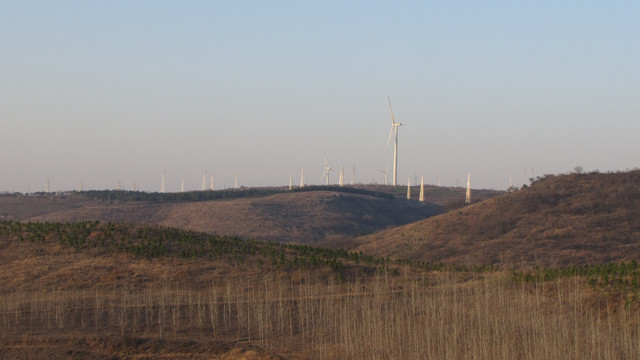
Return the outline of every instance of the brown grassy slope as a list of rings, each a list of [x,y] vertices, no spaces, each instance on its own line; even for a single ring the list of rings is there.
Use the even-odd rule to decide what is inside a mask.
[[[636,259],[640,258],[640,170],[622,173],[611,173],[573,174],[547,178],[537,182],[527,189],[504,195],[435,217],[412,224],[391,229],[360,238],[358,250],[377,255],[404,257],[432,262],[442,262],[474,264],[506,264],[518,266],[562,266]]]
[[[52,196],[54,195],[35,194],[30,196],[18,194],[0,195],[0,220],[25,221],[31,218],[38,216],[55,212],[81,208],[84,207],[96,206],[99,202],[95,200],[89,200],[86,196],[78,194],[60,195]]]
[[[603,294],[595,294],[582,278],[553,280],[538,284],[511,282],[505,273],[475,273],[422,272],[403,267],[399,273],[377,274],[339,280],[332,276],[318,276],[318,268],[286,272],[253,263],[234,265],[224,259],[217,260],[164,258],[149,260],[121,254],[95,252],[91,249],[78,250],[61,246],[52,240],[42,242],[0,240],[0,244],[10,245],[0,251],[0,341],[0,359],[279,359],[278,353],[291,359],[563,359],[624,359],[637,357],[640,347],[637,331],[640,318],[634,300],[629,307]]]
[[[314,191],[310,192],[280,194],[257,198],[249,198],[219,201],[187,202],[100,202],[92,201],[84,206],[71,207],[35,216],[20,218],[19,220],[59,222],[73,222],[91,220],[159,225],[226,235],[231,235],[262,240],[304,243],[318,243],[337,237],[345,238],[370,233],[387,227],[410,223],[441,213],[441,207],[431,204],[426,204],[400,199],[392,200],[365,195],[327,191]]]

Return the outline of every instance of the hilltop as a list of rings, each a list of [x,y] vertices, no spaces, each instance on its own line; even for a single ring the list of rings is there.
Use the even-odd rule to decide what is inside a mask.
[[[417,221],[442,213],[447,208],[460,207],[464,196],[464,189],[458,188],[426,187],[427,203],[405,200],[406,188],[385,186],[361,186],[357,187],[311,187],[291,192],[278,188],[210,191],[166,194],[118,191],[93,191],[67,194],[9,195],[0,196],[0,219],[17,221],[56,222],[102,221],[107,222],[159,225],[203,232],[263,240],[312,244],[330,244],[334,246],[350,246],[350,239],[392,226],[402,225]],[[497,195],[498,191],[484,190],[476,192],[479,199]],[[419,191],[415,186],[412,190],[415,200]]]
[[[528,188],[503,195],[418,222],[386,230],[356,239],[360,244],[356,249],[367,253],[388,256],[394,256],[424,261],[469,264],[500,264],[518,267],[545,266],[567,266],[637,259],[640,255],[640,170],[630,172],[577,174],[538,177]]]

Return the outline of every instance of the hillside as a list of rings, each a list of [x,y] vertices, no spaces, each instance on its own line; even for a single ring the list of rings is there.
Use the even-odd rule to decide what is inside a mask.
[[[465,359],[564,358],[568,352],[576,358],[633,358],[640,350],[637,329],[640,323],[640,265],[636,262],[564,269],[537,269],[530,273],[503,271],[494,267],[446,266],[375,257],[353,252],[300,245],[263,242],[168,228],[94,222],[66,223],[24,223],[0,221],[0,359],[283,359]]]
[[[519,267],[544,266],[566,266],[578,264],[589,264],[636,259],[640,258],[640,170],[621,173],[599,173],[547,176],[540,178],[529,187],[415,223],[386,230],[356,239],[360,244],[356,249],[371,254],[402,257],[425,261],[470,264],[500,264]]]
[[[282,189],[256,189],[166,194],[108,191],[64,194],[60,195],[0,195],[0,219],[19,221],[58,222],[98,221],[168,226],[210,233],[274,241],[342,246],[355,236],[367,234],[392,226],[408,224],[443,212],[445,207],[454,208],[461,205],[465,190],[458,188],[426,187],[426,196],[428,203],[417,203],[418,188],[412,188],[414,200],[408,201],[402,197],[406,189],[383,186],[353,188],[319,187],[306,190],[289,192]],[[482,189],[477,196],[483,198],[494,196],[500,192]]]

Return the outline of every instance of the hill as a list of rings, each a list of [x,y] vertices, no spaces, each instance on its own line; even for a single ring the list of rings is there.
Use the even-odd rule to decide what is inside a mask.
[[[458,188],[427,187],[426,194],[429,203],[420,203],[414,200],[408,201],[400,196],[406,196],[406,189],[384,186],[366,187],[310,187],[290,192],[283,189],[256,189],[212,191],[166,194],[119,191],[97,191],[65,194],[9,195],[0,196],[0,219],[18,221],[61,222],[98,221],[168,226],[210,233],[274,241],[316,244],[332,244],[338,246],[348,243],[354,236],[366,234],[389,227],[412,223],[443,212],[445,208],[461,206],[465,190]],[[497,195],[498,191],[478,191],[478,196],[484,198]],[[419,190],[412,187],[415,199]]]
[[[361,253],[299,245],[255,241],[161,227],[93,222],[65,223],[23,223],[0,221],[0,359],[257,359],[426,359],[459,359],[472,358],[495,359],[532,358],[564,358],[568,352],[577,358],[633,358],[640,350],[637,330],[640,320],[638,282],[640,266],[637,262],[565,269],[537,269],[531,273],[504,272],[492,267],[443,266],[369,256]]]
[[[355,249],[372,254],[401,257],[425,261],[470,264],[500,264],[519,267],[544,266],[565,266],[637,259],[640,257],[640,171],[635,170],[630,172],[577,174],[539,177],[530,187],[511,193],[506,194],[415,223],[386,230],[356,239],[361,244]]]

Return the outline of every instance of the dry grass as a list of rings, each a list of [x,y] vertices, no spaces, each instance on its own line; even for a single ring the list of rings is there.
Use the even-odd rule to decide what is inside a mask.
[[[328,239],[349,238],[373,232],[387,227],[400,225],[424,219],[442,212],[442,208],[433,204],[420,204],[415,201],[409,202],[402,199],[395,200],[366,195],[328,191],[311,191],[279,194],[262,197],[225,200],[190,202],[163,202],[103,201],[83,199],[82,195],[56,196],[0,196],[0,219],[45,222],[74,222],[98,220],[102,222],[130,223],[167,226],[210,233],[272,241],[319,244]]]
[[[442,262],[469,264],[497,264],[516,267],[549,266],[564,266],[634,260],[640,256],[640,170],[622,173],[561,175],[540,181],[525,189],[497,197],[415,223],[387,230],[357,239],[361,244],[356,250],[376,255],[391,256],[433,262]]]
[[[484,276],[449,273],[407,273],[397,276],[380,276],[363,280],[344,282],[303,271],[292,274],[272,273],[260,277],[231,282],[220,280],[205,287],[192,288],[187,281],[97,290],[85,289],[41,291],[37,290],[14,291],[3,295],[0,304],[0,338],[6,346],[16,339],[31,339],[85,335],[101,338],[114,337],[163,341],[192,341],[206,343],[212,339],[224,343],[248,344],[293,358],[343,359],[515,359],[616,359],[636,357],[640,350],[640,312],[627,309],[612,299],[591,294],[581,279],[571,278],[536,285],[512,283],[503,273]]]

